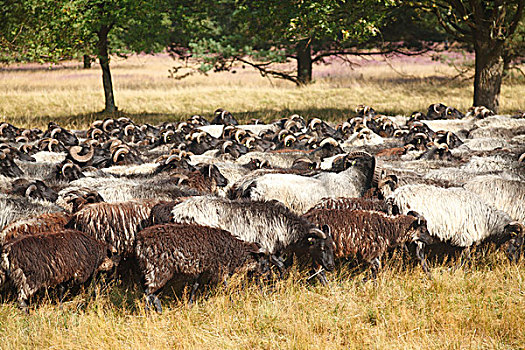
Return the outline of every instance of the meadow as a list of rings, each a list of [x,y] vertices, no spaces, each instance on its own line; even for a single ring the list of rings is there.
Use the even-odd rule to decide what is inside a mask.
[[[96,296],[91,290],[70,297],[59,307],[55,297],[44,296],[30,307],[28,315],[19,310],[14,301],[0,300],[0,349],[217,349],[496,349],[516,349],[525,348],[525,263],[510,264],[502,252],[475,255],[472,265],[455,270],[446,264],[432,264],[432,280],[428,279],[417,264],[410,264],[396,255],[386,262],[376,281],[362,282],[368,271],[343,265],[328,275],[329,284],[324,286],[307,283],[308,272],[293,269],[285,279],[259,286],[235,276],[226,287],[221,286],[204,292],[192,307],[183,298],[165,294],[161,299],[165,310],[162,315],[145,312],[140,287],[122,283],[98,284]],[[466,112],[472,100],[472,81],[452,78],[458,73],[451,67],[425,58],[401,58],[387,62],[359,60],[353,69],[340,63],[314,67],[314,85],[298,88],[289,82],[268,79],[240,66],[235,73],[213,73],[208,76],[195,75],[183,80],[168,79],[168,71],[174,64],[168,56],[155,56],[135,56],[125,60],[113,57],[112,70],[116,101],[121,113],[139,122],[155,123],[182,120],[198,113],[209,118],[218,106],[229,110],[241,120],[260,118],[267,121],[294,113],[338,122],[352,116],[357,105],[366,104],[385,114],[409,114],[415,111],[425,111],[431,103],[442,102]],[[33,64],[0,69],[0,117],[18,126],[45,128],[50,120],[71,128],[85,127],[102,116],[96,112],[103,109],[103,94],[99,67],[83,71],[78,63],[68,63],[48,69]],[[510,114],[525,109],[525,79],[518,73],[506,80],[502,88],[501,113]]]

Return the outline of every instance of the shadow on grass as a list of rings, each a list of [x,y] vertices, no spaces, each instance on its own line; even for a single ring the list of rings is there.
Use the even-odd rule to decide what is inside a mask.
[[[154,125],[166,122],[177,122],[187,120],[192,116],[191,114],[171,113],[153,113],[149,112],[141,113],[128,113],[124,111],[120,111],[117,113],[111,114],[98,112],[73,115],[55,116],[33,116],[11,117],[6,116],[2,120],[19,127],[32,128],[37,127],[46,129],[49,122],[53,122],[70,129],[86,129],[95,121],[100,119],[125,117],[129,118],[138,124],[148,123]],[[232,114],[241,124],[248,123],[253,119],[258,119],[266,123],[270,123],[275,120],[288,117],[294,114],[300,115],[307,120],[311,118],[319,118],[327,121],[336,122],[341,122],[356,115],[355,108],[324,108],[290,109],[269,109],[240,112],[232,110]],[[400,110],[379,110],[378,113],[389,115],[395,115],[403,112]],[[213,109],[201,115],[210,121],[213,119]]]

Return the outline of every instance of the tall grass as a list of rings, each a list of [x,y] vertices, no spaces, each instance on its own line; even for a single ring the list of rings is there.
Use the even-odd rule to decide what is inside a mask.
[[[298,112],[308,118],[316,116],[330,120],[339,120],[346,117],[360,104],[372,105],[377,111],[387,114],[409,114],[415,111],[425,111],[430,103],[442,102],[464,111],[470,107],[472,102],[472,82],[452,79],[456,72],[449,66],[428,60],[417,60],[401,59],[390,62],[395,71],[383,62],[358,61],[359,65],[352,68],[337,62],[329,66],[314,66],[314,84],[301,88],[281,80],[270,80],[251,70],[238,68],[236,73],[212,73],[208,76],[195,75],[183,80],[168,79],[168,70],[174,63],[168,56],[135,56],[125,60],[115,58],[112,62],[112,68],[116,102],[120,110],[130,115],[138,121],[158,122],[168,120],[179,120],[195,114],[210,116],[217,107],[227,108],[241,119],[260,118],[268,120]],[[104,103],[100,69],[94,66],[91,70],[82,70],[79,64],[70,63],[56,69],[47,70],[37,66],[24,66],[0,70],[0,113],[8,121],[24,126],[45,126],[50,119],[72,127],[84,127],[99,116],[94,113],[103,109]],[[525,79],[515,77],[506,81],[502,88],[501,113],[513,113],[520,109],[524,109]]]
[[[383,271],[376,282],[362,282],[363,273],[343,267],[330,276],[331,283],[327,286],[307,284],[303,274],[293,270],[288,278],[273,285],[260,288],[253,284],[246,284],[235,278],[228,288],[220,287],[207,292],[191,308],[186,302],[167,297],[162,298],[165,310],[162,315],[144,312],[141,296],[134,290],[116,286],[104,291],[96,298],[84,292],[59,308],[54,302],[44,301],[43,305],[34,307],[27,316],[11,304],[0,304],[0,335],[3,349],[40,348],[126,349],[135,348],[167,349],[176,348],[216,349],[221,348],[348,349],[388,349],[497,348],[502,349],[523,348],[525,341],[523,326],[525,319],[525,265],[510,265],[498,254],[473,268],[453,272],[445,266],[434,266],[432,280],[427,279],[418,267],[408,267],[395,262]]]

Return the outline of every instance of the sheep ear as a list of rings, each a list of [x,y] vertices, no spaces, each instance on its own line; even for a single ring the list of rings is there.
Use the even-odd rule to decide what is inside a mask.
[[[325,224],[322,227],[322,231],[326,234],[327,238],[329,236],[331,236],[331,230],[329,226]]]

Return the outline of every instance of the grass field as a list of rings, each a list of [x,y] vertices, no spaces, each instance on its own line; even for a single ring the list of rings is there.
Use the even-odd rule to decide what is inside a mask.
[[[433,280],[428,280],[418,267],[403,268],[396,261],[381,274],[376,283],[361,281],[364,274],[344,268],[330,276],[330,286],[312,286],[305,282],[304,275],[293,271],[289,278],[271,287],[248,286],[242,290],[240,281],[233,281],[228,288],[214,289],[192,307],[183,302],[163,298],[165,309],[163,315],[149,314],[144,311],[140,294],[117,287],[102,291],[98,297],[89,297],[84,293],[65,303],[62,309],[52,302],[46,301],[26,315],[11,304],[0,304],[0,336],[2,349],[44,348],[53,349],[165,349],[180,348],[213,349],[220,348],[307,349],[516,349],[525,347],[525,333],[523,327],[525,316],[525,265],[509,265],[501,255],[495,255],[473,268],[451,272],[447,267],[439,266],[433,268]]]
[[[425,111],[431,103],[442,102],[465,111],[472,105],[472,81],[451,80],[457,72],[448,65],[437,63],[427,58],[399,58],[386,62],[358,60],[359,65],[352,68],[337,62],[332,65],[314,67],[315,85],[297,89],[292,83],[264,78],[252,70],[239,68],[236,73],[213,73],[208,76],[195,75],[183,80],[168,79],[168,70],[175,64],[168,56],[135,56],[126,60],[114,58],[112,62],[112,71],[117,107],[137,121],[158,122],[168,120],[179,120],[195,114],[210,116],[216,108],[221,107],[229,110],[241,119],[262,118],[269,120],[293,113],[298,113],[306,117],[316,116],[330,120],[342,120],[360,104],[366,104],[385,114],[409,114],[415,111]],[[103,94],[100,69],[95,66],[89,70],[80,69],[80,64],[68,63],[50,70],[38,65],[16,67],[0,70],[0,113],[8,121],[24,126],[45,126],[50,119],[74,127],[82,127],[101,116],[93,114],[103,109]],[[515,78],[507,79],[502,88],[501,113],[512,113],[525,108],[525,79],[517,74]]]
[[[126,288],[118,285],[105,288],[95,298],[86,292],[69,299],[61,308],[46,297],[26,314],[18,310],[14,302],[0,302],[0,349],[170,349],[174,348],[205,349],[227,348],[298,349],[525,349],[525,263],[509,264],[501,253],[479,258],[472,267],[452,271],[446,266],[433,266],[433,280],[427,279],[418,266],[405,266],[394,258],[375,282],[361,282],[366,272],[350,270],[345,267],[328,276],[331,283],[327,286],[311,285],[305,281],[307,274],[293,271],[287,279],[261,289],[251,283],[243,289],[240,281],[231,281],[228,288],[212,289],[192,307],[172,297],[163,297],[164,315],[149,314],[144,311],[140,288]],[[183,119],[197,113],[209,117],[218,106],[228,109],[241,119],[262,118],[268,120],[293,113],[300,113],[306,118],[316,116],[331,120],[346,118],[358,104],[368,104],[384,114],[409,114],[415,110],[425,111],[429,103],[442,102],[464,111],[471,105],[472,93],[471,81],[451,80],[456,73],[451,67],[424,59],[400,59],[390,62],[396,72],[383,62],[361,62],[354,70],[341,64],[315,67],[315,84],[301,89],[282,81],[270,81],[249,70],[238,69],[236,74],[218,73],[206,77],[197,75],[181,81],[166,78],[173,63],[168,57],[141,57],[112,61],[116,101],[119,109],[139,122],[157,122]],[[104,107],[100,69],[81,70],[78,64],[66,64],[58,69],[47,70],[37,66],[25,66],[0,70],[0,116],[18,126],[45,127],[50,120],[72,128],[84,127],[101,116],[95,113]],[[504,82],[501,100],[503,114],[525,109],[525,79],[517,76]]]

